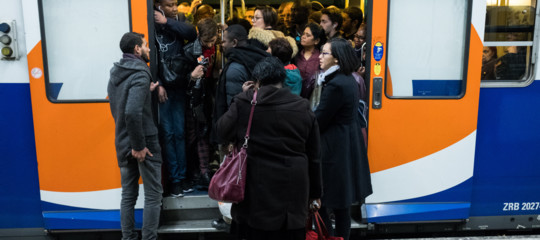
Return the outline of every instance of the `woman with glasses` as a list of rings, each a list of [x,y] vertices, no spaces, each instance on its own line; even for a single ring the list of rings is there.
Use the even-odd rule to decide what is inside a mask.
[[[252,20],[253,27],[259,28],[267,30],[270,30],[276,27],[278,21],[278,17],[277,13],[275,9],[267,5],[265,6],[256,6],[254,14]]]
[[[332,226],[329,217],[330,212],[334,212],[336,230],[334,235],[349,239],[350,231],[350,206],[357,202],[362,203],[366,197],[372,193],[369,166],[363,137],[361,132],[359,108],[359,95],[357,83],[352,75],[358,65],[358,60],[351,45],[347,40],[340,38],[334,38],[324,45],[319,57],[321,69],[323,70],[319,78],[322,86],[320,102],[315,111],[316,118],[319,124],[321,139],[321,152],[323,187],[322,207],[320,211],[326,226]],[[329,228],[331,235],[333,229]]]

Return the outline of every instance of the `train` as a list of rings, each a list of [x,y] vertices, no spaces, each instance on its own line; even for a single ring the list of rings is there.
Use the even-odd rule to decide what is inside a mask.
[[[540,78],[535,77],[538,71],[539,11],[536,0],[363,0],[344,4],[360,6],[364,10],[367,36],[368,129],[368,155],[374,193],[353,209],[353,228],[365,233],[393,233],[422,231],[447,232],[505,230],[540,230],[540,110]],[[153,0],[85,1],[63,0],[12,0],[0,2],[0,45],[2,51],[0,69],[0,238],[41,237],[57,232],[120,230],[120,176],[114,148],[114,122],[110,113],[106,88],[112,63],[120,59],[119,38],[127,31],[143,32],[153,48]],[[209,221],[219,216],[218,203],[201,194],[182,198],[164,198],[160,233],[205,232],[219,231],[210,226]],[[483,55],[488,48],[495,49],[496,64],[486,69]],[[514,79],[501,78],[504,64],[511,71],[520,71]],[[137,203],[137,226],[142,222],[142,198]],[[498,78],[482,79],[485,71],[496,71]],[[218,4],[221,12],[234,3],[221,0]],[[246,0],[247,5],[260,3]],[[155,71],[155,63],[149,65]]]

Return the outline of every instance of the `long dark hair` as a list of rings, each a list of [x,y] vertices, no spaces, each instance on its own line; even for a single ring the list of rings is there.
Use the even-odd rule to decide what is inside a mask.
[[[340,66],[340,70],[346,75],[348,75],[355,71],[359,65],[358,59],[355,54],[354,50],[350,42],[342,38],[334,38],[327,43],[331,44],[331,52],[332,56],[338,60],[338,65]]]
[[[314,38],[314,40],[319,40],[319,43],[315,46],[318,50],[326,41],[326,36],[324,30],[319,26],[321,25],[311,22],[307,24],[306,28],[309,28],[311,31]]]

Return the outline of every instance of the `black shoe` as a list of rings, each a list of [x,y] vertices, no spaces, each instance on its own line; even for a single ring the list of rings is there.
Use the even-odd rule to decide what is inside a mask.
[[[224,231],[228,231],[228,230],[230,227],[230,225],[225,222],[222,218],[220,218],[212,221],[211,225],[218,230]]]
[[[201,177],[199,181],[199,188],[203,190],[207,190],[210,182],[210,178],[208,174],[209,173],[203,173],[205,174],[201,174]]]
[[[181,186],[183,193],[189,193],[194,191],[192,184],[187,181],[188,180],[183,180],[182,183],[182,188]]]
[[[182,186],[181,182],[177,182],[179,183],[172,183],[171,194],[172,197],[182,197],[184,196],[184,192],[182,190]]]

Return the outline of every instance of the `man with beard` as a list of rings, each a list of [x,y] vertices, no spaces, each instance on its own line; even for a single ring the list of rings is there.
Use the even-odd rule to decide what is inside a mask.
[[[341,14],[341,10],[340,9],[336,7],[331,6],[321,10],[322,14],[320,24],[321,28],[324,30],[328,41],[329,41],[334,38],[339,38],[341,37],[340,30],[343,23],[343,18]]]
[[[353,41],[354,39],[354,35],[363,21],[363,14],[361,9],[357,7],[348,7],[341,12],[343,20],[342,27],[342,35],[345,39]]]
[[[120,47],[123,53],[123,58],[113,66],[110,72],[110,79],[107,90],[110,102],[110,107],[115,123],[115,143],[118,163],[121,175],[122,195],[120,214],[121,219],[122,239],[138,239],[138,235],[135,231],[134,208],[139,192],[139,176],[143,179],[145,200],[143,218],[142,239],[156,239],[159,220],[162,196],[161,173],[161,166],[162,162],[160,145],[158,139],[158,131],[153,120],[151,105],[151,88],[157,87],[151,83],[151,74],[148,66],[150,50],[143,34],[129,32],[124,34],[120,42]]]

